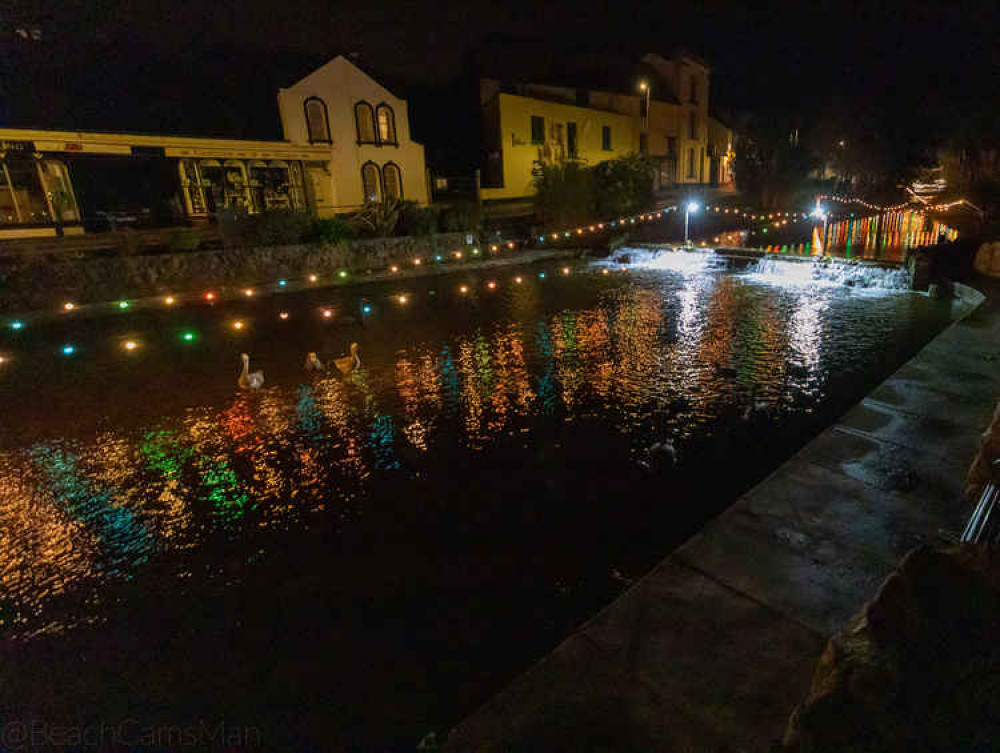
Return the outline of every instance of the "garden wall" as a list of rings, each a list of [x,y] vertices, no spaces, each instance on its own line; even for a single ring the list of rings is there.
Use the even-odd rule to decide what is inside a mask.
[[[332,244],[306,244],[268,247],[238,248],[131,256],[77,258],[46,255],[4,260],[0,272],[0,312],[9,313],[53,309],[68,300],[83,304],[159,295],[218,287],[253,285],[283,278],[296,279],[310,274],[331,275],[342,269],[357,273],[384,268],[395,262],[403,264],[415,258],[449,253],[465,248],[467,236],[460,232],[432,235],[355,240]]]

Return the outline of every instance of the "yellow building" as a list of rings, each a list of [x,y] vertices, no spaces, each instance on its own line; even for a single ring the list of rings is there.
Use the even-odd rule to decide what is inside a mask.
[[[509,83],[493,77],[480,80],[480,100],[485,158],[482,175],[482,199],[487,200],[520,199],[534,194],[534,180],[545,163],[571,162],[592,165],[635,152],[648,156],[657,167],[656,184],[658,191],[685,185],[723,185],[731,182],[732,134],[726,126],[709,115],[710,70],[707,64],[688,55],[669,59],[651,53],[619,75],[613,85],[573,87],[543,83]]]
[[[162,224],[179,220],[207,221],[224,208],[256,213],[274,209],[297,209],[325,217],[357,209],[366,201],[394,197],[427,202],[423,147],[410,139],[407,105],[342,56],[323,65],[288,88],[276,92],[285,141],[26,128],[0,128],[0,238],[40,237],[83,232],[84,224],[114,227],[129,223]]]

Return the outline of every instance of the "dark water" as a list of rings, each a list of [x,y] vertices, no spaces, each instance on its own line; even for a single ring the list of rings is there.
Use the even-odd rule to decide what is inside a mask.
[[[1,709],[9,716],[55,724],[140,722],[147,726],[201,724],[255,727],[267,749],[408,749],[428,731],[447,729],[522,670],[907,358],[947,322],[951,304],[905,293],[787,284],[725,271],[606,271],[600,267],[544,265],[465,273],[358,288],[64,323],[2,334],[0,458]],[[305,352],[342,356],[351,340],[360,344],[363,367],[349,376],[308,379],[301,370]],[[267,380],[259,394],[236,391],[237,355],[246,350]],[[648,448],[668,439],[676,450],[676,466]]]

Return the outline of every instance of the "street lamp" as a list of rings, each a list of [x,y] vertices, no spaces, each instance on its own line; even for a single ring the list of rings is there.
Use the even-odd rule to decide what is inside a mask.
[[[700,207],[697,203],[692,201],[687,204],[685,208],[685,228],[684,241],[685,245],[689,245],[689,215],[696,212]]]

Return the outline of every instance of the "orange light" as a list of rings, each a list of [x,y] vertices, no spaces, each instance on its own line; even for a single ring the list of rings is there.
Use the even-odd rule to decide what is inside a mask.
[[[327,319],[329,319],[333,317],[333,311],[329,309],[324,309],[322,312],[322,316]]]
[[[606,268],[605,267],[602,271],[603,274],[606,275],[610,274],[609,270]]]
[[[169,306],[174,304],[175,302],[175,298],[171,296],[167,296],[164,300],[164,303]]]
[[[461,259],[463,254],[462,253],[461,251],[456,251],[455,254],[456,258]]]
[[[564,267],[562,270],[563,274],[566,275],[570,274],[570,268],[568,267]]]
[[[467,294],[469,290],[468,286],[464,285],[460,286],[459,291],[462,294]]]
[[[208,301],[214,301],[216,297],[216,295],[212,292],[207,292],[204,296],[204,298]]]
[[[75,308],[75,304],[71,302],[67,302],[63,304],[63,309],[66,311],[71,311]]]
[[[123,344],[123,348],[127,351],[133,351],[138,348],[138,343],[130,340],[131,341],[127,341]]]
[[[240,330],[244,328],[244,322],[240,320],[235,320],[232,325],[234,329],[239,330]]]
[[[513,242],[508,242],[507,246],[509,247],[507,248],[514,249],[515,247],[515,243]]]
[[[252,297],[254,294],[254,290],[249,288],[244,290],[244,294],[248,297]]]
[[[286,320],[289,318],[289,314],[287,311],[283,311],[279,313],[279,318],[282,320]]]
[[[400,295],[396,298],[400,304],[404,305],[408,303],[408,296],[406,295]]]
[[[399,270],[398,266],[393,265],[393,266],[390,267],[390,272],[393,273],[397,273]]]
[[[317,275],[313,274],[312,274],[308,277],[309,281],[314,283],[318,280]]]
[[[420,258],[416,258],[413,260],[413,264],[416,266],[417,266],[421,265],[422,261]]]
[[[487,283],[487,287],[492,290],[497,288],[495,287],[497,286],[495,281],[490,281]]]
[[[523,278],[519,276],[514,278],[514,282],[517,284],[521,284],[523,282]]]
[[[492,245],[491,247],[491,251],[498,251],[498,246],[496,245]]]

